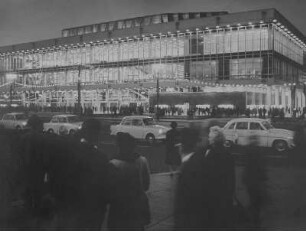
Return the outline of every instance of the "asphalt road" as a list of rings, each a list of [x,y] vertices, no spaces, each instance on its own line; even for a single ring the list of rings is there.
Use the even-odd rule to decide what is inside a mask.
[[[146,157],[150,165],[151,173],[161,173],[169,171],[169,167],[164,163],[166,153],[165,144],[161,142],[157,143],[153,145],[149,145],[144,142],[138,141],[137,143],[136,152]],[[261,149],[262,152],[267,164],[272,167],[273,166],[285,166],[289,164],[288,156],[290,153],[279,154],[275,153],[272,149]],[[102,150],[111,158],[118,150],[115,141],[114,137],[108,136],[104,136],[104,138],[101,142]],[[244,149],[240,147],[235,147],[231,152],[235,159],[236,165],[244,165],[246,161],[247,156]]]

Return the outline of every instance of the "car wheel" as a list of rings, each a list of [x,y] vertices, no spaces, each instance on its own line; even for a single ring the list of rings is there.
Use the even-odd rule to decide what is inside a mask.
[[[147,143],[151,144],[151,145],[155,143],[155,136],[152,134],[147,134],[145,140],[146,138]]]
[[[287,150],[288,147],[287,142],[286,142],[282,140],[276,140],[275,142],[274,140],[273,147],[275,150],[275,151],[279,152],[283,152]]]
[[[229,140],[227,140],[224,142],[224,146],[227,148],[231,148],[233,146],[233,142]]]
[[[53,129],[49,129],[48,128],[47,133],[52,134],[54,133],[54,130]]]
[[[70,133],[68,134],[72,136],[76,134],[76,131],[73,129],[72,128],[69,132]]]

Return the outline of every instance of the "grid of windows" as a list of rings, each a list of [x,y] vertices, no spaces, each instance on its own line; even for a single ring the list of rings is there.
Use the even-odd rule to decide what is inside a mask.
[[[68,48],[56,49],[43,52],[7,55],[0,58],[0,68],[4,71],[35,69],[94,64],[96,70],[82,70],[81,77],[83,82],[110,81],[119,81],[149,79],[156,74],[156,68],[161,78],[185,78],[204,80],[250,79],[271,78],[274,70],[276,78],[286,81],[296,79],[303,73],[298,67],[282,59],[274,58],[272,63],[272,49],[273,29],[265,24],[256,27],[252,26],[233,28],[225,28],[202,32],[182,34],[175,36],[158,36],[133,39],[122,42],[114,41],[92,46],[88,45],[81,47],[76,46]],[[54,73],[45,74],[43,79],[48,78],[43,85],[64,83],[69,84],[75,81],[75,71],[68,69],[64,74],[60,74],[56,78]],[[294,47],[294,43],[286,40],[278,32],[275,36],[273,41],[283,41],[278,43],[275,42],[274,48],[281,53],[289,47]],[[122,26],[126,26],[128,21],[122,21]],[[290,44],[285,48],[280,48],[286,44]],[[302,50],[295,52],[304,54]],[[293,55],[286,58],[291,59]],[[34,81],[28,79],[29,83]],[[51,72],[46,69],[46,73]],[[62,78],[67,80],[58,80]]]
[[[104,23],[75,28],[66,29],[62,30],[62,36],[64,37],[80,35],[89,33],[98,32],[98,27],[100,24],[100,30],[101,32],[109,30],[110,31],[117,29],[122,29],[142,26],[140,25],[147,26],[153,24],[167,23],[172,21],[185,20],[195,18],[214,16],[225,14],[227,14],[227,12],[200,13],[187,13],[171,14],[167,14],[147,16],[142,18],[137,18]]]
[[[277,27],[273,27],[274,33],[274,50],[294,61],[302,65],[303,65],[303,49],[288,36],[288,34],[281,29]]]

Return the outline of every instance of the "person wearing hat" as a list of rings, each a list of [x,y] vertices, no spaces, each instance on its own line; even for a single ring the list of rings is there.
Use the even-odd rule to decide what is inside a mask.
[[[146,193],[148,191],[150,184],[150,175],[149,166],[146,158],[143,156],[135,152],[136,142],[134,137],[127,133],[119,133],[117,136],[117,143],[119,150],[118,154],[110,161],[109,172],[110,186],[109,184],[110,196],[110,204],[108,220],[108,230],[144,230],[145,226],[149,224],[151,217],[149,203]]]
[[[170,125],[171,129],[166,133],[166,155],[165,162],[169,167],[170,171],[170,175],[172,178],[174,171],[176,171],[177,167],[181,165],[181,138],[180,133],[177,129],[177,122],[173,121],[172,121]]]
[[[176,188],[174,212],[174,229],[179,231],[186,230],[230,230],[234,227],[233,218],[233,200],[235,185],[235,178],[234,161],[224,146],[224,137],[222,127],[214,126],[209,129],[209,135],[208,139],[209,145],[203,148],[197,149],[196,146],[199,139],[199,131],[195,128],[184,128],[182,131],[183,161]]]

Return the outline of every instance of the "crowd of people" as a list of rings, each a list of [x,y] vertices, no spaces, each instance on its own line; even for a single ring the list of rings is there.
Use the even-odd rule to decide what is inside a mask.
[[[65,229],[88,230],[100,230],[106,219],[108,230],[144,230],[151,220],[149,200],[146,193],[150,186],[150,171],[147,159],[142,155],[135,152],[136,143],[134,138],[126,133],[119,134],[116,138],[118,152],[113,157],[103,152],[99,136],[101,129],[99,121],[95,119],[89,119],[85,121],[80,132],[71,137],[65,133],[55,134],[46,134],[42,132],[43,124],[38,116],[32,115],[28,122],[30,130],[24,133],[13,131],[0,130],[0,149],[1,153],[0,182],[1,186],[0,195],[1,210],[0,215],[0,221],[1,227],[20,229],[61,230]],[[234,230],[238,223],[237,207],[240,203],[235,194],[236,183],[235,163],[230,149],[224,146],[225,139],[221,128],[211,123],[205,132],[207,137],[207,143],[200,140],[199,129],[189,128],[177,129],[177,123],[173,121],[170,125],[171,129],[166,133],[166,148],[165,163],[170,167],[170,176],[177,180],[176,185],[174,211],[174,230],[215,230]],[[267,177],[261,151],[257,145],[258,137],[252,135],[250,145],[246,150],[248,158],[244,172],[243,181],[250,198],[250,204],[246,209],[251,228],[260,228],[260,215],[265,196],[265,183]],[[301,156],[305,145],[306,126],[300,126],[295,138],[297,146],[297,155]]]
[[[128,134],[123,133],[117,137],[118,155],[110,157],[102,151],[99,138],[101,128],[99,120],[89,119],[84,121],[81,131],[73,136],[67,135],[64,131],[59,134],[43,134],[43,123],[38,116],[32,115],[27,123],[31,129],[23,133],[1,129],[0,134],[0,144],[2,157],[0,178],[1,188],[0,196],[1,200],[0,227],[17,230],[64,230],[68,229],[81,230],[100,230],[108,208],[107,226],[109,230],[116,230],[124,228],[124,230],[142,230],[150,221],[149,203],[145,193],[148,189],[150,184],[150,173],[146,159],[140,155],[134,152],[135,140]]]

